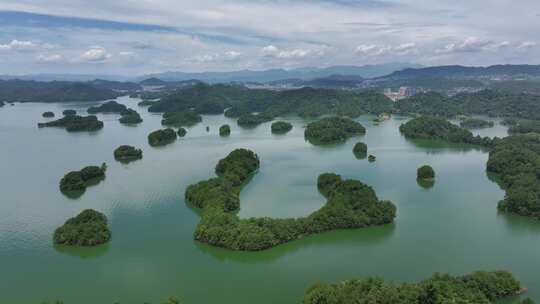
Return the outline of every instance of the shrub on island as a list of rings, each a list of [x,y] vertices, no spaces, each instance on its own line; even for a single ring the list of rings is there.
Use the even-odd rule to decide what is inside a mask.
[[[337,284],[317,284],[308,289],[304,294],[303,304],[372,303],[424,304],[431,303],[462,303],[491,304],[508,297],[515,296],[523,290],[519,281],[515,279],[511,273],[504,271],[495,271],[493,272],[476,272],[462,276],[453,276],[446,274],[435,274],[431,277],[418,283],[410,283],[396,284],[386,283],[380,278],[370,278],[345,281]]]
[[[76,115],[77,112],[76,111],[71,109],[67,109],[68,110],[65,110],[61,113],[65,116],[74,115]]]
[[[474,129],[481,128],[489,128],[494,126],[494,122],[492,121],[487,121],[482,119],[472,118],[467,118],[460,122],[460,126],[464,128]]]
[[[490,147],[493,145],[493,140],[488,137],[473,136],[473,135],[470,131],[450,123],[448,120],[438,117],[422,116],[410,120],[400,126],[400,131],[405,137],[413,139],[421,139],[440,140],[455,143],[460,143],[480,145]]]
[[[165,126],[174,126],[178,127],[183,126],[191,126],[196,124],[202,121],[202,117],[198,114],[194,112],[188,111],[183,112],[167,112],[163,114],[162,125]]]
[[[220,127],[219,132],[220,136],[229,136],[231,132],[230,126],[226,124]]]
[[[38,128],[49,127],[60,127],[65,128],[68,132],[91,131],[95,131],[99,130],[103,128],[103,122],[98,120],[97,117],[92,115],[88,116],[68,115],[56,120],[44,123],[38,123]]]
[[[179,137],[183,137],[187,134],[187,130],[184,128],[180,127],[177,132],[177,134]]]
[[[137,124],[142,122],[143,121],[139,113],[132,109],[127,109],[121,112],[121,117],[119,120],[120,123],[125,124]]]
[[[420,180],[433,180],[435,177],[435,173],[432,167],[428,165],[423,165],[417,169],[417,179]]]
[[[84,191],[92,182],[103,179],[105,176],[105,172],[107,167],[105,163],[100,166],[88,166],[84,168],[79,171],[72,171],[67,173],[61,180],[59,185],[61,192],[63,192]]]
[[[169,128],[165,129],[163,129],[154,131],[149,134],[148,137],[148,141],[151,147],[152,146],[161,146],[169,144],[173,142],[177,139],[177,134],[173,129]]]
[[[375,162],[376,160],[376,156],[370,154],[368,157],[368,161],[371,162]]]
[[[278,121],[271,124],[271,132],[275,134],[284,134],[290,131],[293,127],[291,123],[283,121]]]
[[[366,158],[367,154],[367,150],[368,148],[366,144],[362,142],[357,142],[353,148],[353,153],[357,158],[362,159]]]
[[[236,250],[253,251],[262,250],[305,237],[309,235],[336,229],[360,228],[391,223],[395,219],[396,208],[390,201],[380,201],[372,188],[358,181],[352,180],[343,180],[339,175],[328,173],[320,175],[317,182],[318,189],[327,199],[326,205],[306,217],[286,219],[258,218],[240,219],[235,213],[240,207],[239,192],[259,167],[259,160],[256,154],[249,150],[239,149],[232,152],[218,163],[216,170],[217,177],[191,185],[186,190],[186,200],[191,206],[202,209],[202,216],[194,235],[196,240],[215,246]]]
[[[46,113],[45,111],[42,115],[42,117],[47,118],[51,118],[55,116],[56,115],[52,112],[48,111]]]
[[[350,137],[357,135],[362,135],[366,133],[365,128],[359,123],[348,118],[336,117],[329,118],[324,118],[315,122],[308,124],[305,130],[305,137],[311,144],[327,144],[336,143],[344,141]]]
[[[98,106],[94,106],[87,109],[88,114],[107,113],[121,113],[127,109],[125,105],[117,103],[117,102],[113,100],[114,101],[109,101],[102,104]]]
[[[114,156],[115,160],[126,163],[129,162],[137,160],[142,159],[142,150],[140,149],[136,149],[135,147],[127,145],[123,145],[118,147],[118,148],[114,150]]]
[[[111,232],[108,227],[107,223],[107,219],[105,215],[92,209],[88,209],[83,211],[75,217],[69,219],[60,227],[55,230],[54,235],[54,243],[58,245],[81,246],[94,246],[106,243],[111,239]]]

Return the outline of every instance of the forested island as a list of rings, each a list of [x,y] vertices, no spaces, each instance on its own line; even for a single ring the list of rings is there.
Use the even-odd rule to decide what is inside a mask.
[[[78,113],[76,111],[71,109],[66,109],[68,110],[64,110],[62,113],[64,116],[75,115]]]
[[[353,148],[353,153],[357,159],[362,159],[366,158],[368,148],[366,144],[362,142],[357,142]]]
[[[365,128],[359,123],[347,118],[337,117],[331,117],[329,118],[325,118],[308,124],[304,134],[306,139],[313,144],[327,144],[336,143],[344,141],[350,137],[357,135],[362,135],[366,133]]]
[[[168,129],[163,129],[154,131],[149,134],[148,137],[148,141],[151,147],[152,146],[161,146],[169,144],[173,142],[177,139],[177,133],[171,128],[166,128]]]
[[[87,109],[88,114],[107,113],[117,113],[119,114],[127,110],[127,108],[125,105],[117,103],[116,101],[112,100],[113,101],[108,101],[98,106],[94,106]]]
[[[493,140],[487,137],[474,136],[470,131],[455,125],[451,123],[447,120],[440,117],[422,116],[410,120],[399,127],[400,131],[405,137],[413,139],[421,139],[440,140],[455,143],[459,143],[479,145],[490,147],[496,139]]]
[[[115,149],[114,152],[114,156],[115,160],[125,163],[141,159],[143,154],[141,149],[136,149],[135,147],[128,145],[122,145]]]
[[[55,116],[56,115],[52,112],[48,111],[46,113],[45,111],[42,115],[42,117],[47,118],[51,118]]]
[[[131,108],[127,108],[129,109],[124,110],[120,113],[121,115],[119,122],[123,124],[137,124],[142,122],[143,121],[139,113]]]
[[[68,115],[53,121],[42,123],[38,123],[38,128],[51,127],[58,127],[65,128],[69,132],[92,131],[96,131],[102,129],[104,125],[102,121],[98,120],[96,116],[92,115],[86,116]]]
[[[108,226],[106,216],[100,212],[90,209],[86,209],[76,216],[67,220],[63,225],[55,230],[54,235],[54,243],[57,245],[80,246],[94,246],[106,243],[111,239],[111,232]]]
[[[269,115],[262,113],[255,114],[249,113],[245,113],[247,114],[243,114],[239,117],[238,118],[237,123],[239,126],[248,127],[253,127],[263,123],[268,122],[273,120],[273,117]]]
[[[482,119],[474,118],[467,118],[460,122],[460,126],[464,128],[472,129],[483,128],[489,128],[494,126],[494,122],[492,121],[487,121]]]
[[[180,127],[177,132],[177,134],[179,137],[183,137],[187,134],[187,130],[185,128],[181,127]]]
[[[219,135],[222,136],[229,136],[231,132],[230,126],[226,124],[224,125],[222,125],[219,129]]]
[[[435,172],[431,166],[427,165],[423,165],[417,169],[417,179],[420,180],[426,181],[433,180],[435,177]]]
[[[188,126],[186,127],[192,126],[202,121],[201,115],[191,111],[187,111],[183,112],[167,112],[163,114],[162,125],[165,126],[174,126],[178,127],[183,126]]]
[[[275,121],[277,122],[273,122],[271,126],[271,132],[275,134],[284,134],[289,132],[293,127],[291,123],[283,121]]]
[[[143,106],[151,106],[155,104],[156,102],[157,101],[149,100],[144,100],[140,101],[137,105],[142,107]]]
[[[498,141],[490,152],[487,164],[487,171],[498,174],[500,178],[500,183],[506,192],[505,198],[499,202],[498,209],[502,211],[509,212],[524,216],[540,219],[540,134],[528,134],[530,135],[509,136]]]
[[[308,289],[304,294],[303,304],[335,304],[370,303],[393,304],[467,303],[482,304],[493,304],[500,300],[516,295],[523,290],[520,283],[511,273],[503,271],[495,271],[493,272],[476,272],[462,276],[452,276],[448,274],[435,274],[431,277],[418,283],[405,283],[401,284],[387,283],[381,278],[370,278],[344,281],[337,284],[317,284]],[[521,302],[523,304],[532,304],[532,300],[528,299]]]
[[[239,209],[239,193],[242,187],[259,168],[259,160],[256,154],[249,150],[237,149],[218,162],[216,169],[217,177],[191,185],[186,190],[186,200],[190,205],[202,209],[202,216],[195,232],[195,239],[201,242],[234,250],[252,251],[263,250],[281,244],[302,238],[308,235],[336,229],[361,228],[376,225],[380,225],[392,223],[396,214],[396,208],[390,201],[380,201],[372,188],[356,180],[344,180],[338,175],[330,173],[321,174],[316,182],[319,190],[327,199],[327,203],[321,208],[304,218],[284,219],[260,218],[241,219],[233,213]]]
[[[104,179],[107,166],[104,162],[101,166],[89,166],[85,167],[79,171],[71,171],[64,175],[64,176],[60,181],[59,185],[61,192],[69,196],[77,197],[81,195],[85,190],[89,186]]]

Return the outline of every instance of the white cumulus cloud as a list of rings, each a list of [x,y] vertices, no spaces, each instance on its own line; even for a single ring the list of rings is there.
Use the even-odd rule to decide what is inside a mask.
[[[94,62],[101,62],[106,60],[112,57],[110,53],[109,54],[105,48],[99,46],[95,46],[86,51],[81,55],[81,59],[85,61]]]
[[[58,62],[63,60],[64,59],[62,55],[58,54],[39,54],[36,58],[38,62],[46,63],[53,62]]]
[[[6,44],[0,44],[0,50],[24,51],[29,51],[34,50],[38,48],[38,45],[31,41],[24,41],[16,40],[16,39]]]

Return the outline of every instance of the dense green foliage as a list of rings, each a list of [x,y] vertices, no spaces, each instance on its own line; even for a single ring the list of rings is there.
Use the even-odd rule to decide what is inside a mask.
[[[120,123],[125,124],[137,124],[142,122],[143,121],[139,113],[132,109],[129,108],[121,112],[121,117],[119,120]]]
[[[487,121],[482,119],[474,118],[467,118],[460,122],[460,126],[464,128],[474,129],[479,128],[487,128],[495,126],[493,121]]]
[[[219,132],[220,136],[229,136],[231,132],[230,126],[226,124],[224,125],[223,125],[219,128]]]
[[[356,157],[360,159],[364,159],[367,155],[367,152],[368,148],[366,144],[362,142],[357,142],[353,148],[353,152]]]
[[[98,106],[94,106],[87,109],[87,112],[91,114],[104,113],[119,113],[119,114],[127,110],[127,108],[125,105],[117,103],[116,101],[112,100],[113,101],[108,101]]]
[[[457,105],[453,103],[445,96],[439,93],[433,92],[428,92],[426,93],[420,93],[408,98],[399,101],[395,103],[395,113],[402,114],[418,114],[435,116],[452,117],[458,115],[460,112]]]
[[[540,121],[517,121],[513,122],[504,122],[510,124],[512,124],[508,131],[511,134],[517,134],[536,133],[540,133]]]
[[[306,217],[293,219],[252,218],[248,219],[241,219],[233,213],[239,209],[239,193],[241,188],[259,168],[259,159],[251,150],[239,149],[232,152],[224,159],[220,160],[216,168],[217,177],[189,186],[186,191],[186,201],[195,207],[202,209],[202,217],[195,231],[196,240],[216,246],[230,249],[251,251],[262,250],[287,242],[302,238],[308,235],[335,229],[358,228],[391,223],[395,219],[396,208],[390,201],[379,201],[373,189],[359,181],[351,180],[342,180],[339,175],[327,173],[319,176],[317,183],[318,189],[328,200],[325,206]]]
[[[60,184],[60,189],[62,192],[79,191],[84,190],[88,185],[88,184],[94,180],[101,179],[105,178],[106,164],[104,163],[100,166],[88,166],[84,168],[79,171],[73,171],[69,172],[61,179]]]
[[[51,118],[55,116],[56,115],[52,112],[49,111],[45,112],[41,115],[45,118]]]
[[[55,230],[54,235],[54,243],[59,245],[82,246],[94,246],[106,243],[111,239],[111,233],[107,224],[107,219],[105,215],[92,209],[88,209],[83,211],[75,217],[69,219],[60,227]]]
[[[115,149],[114,152],[114,156],[115,160],[126,163],[140,159],[142,159],[143,154],[141,149],[136,149],[135,147],[127,145],[122,145]]]
[[[347,118],[337,117],[332,117],[326,118],[308,124],[304,134],[306,139],[313,144],[327,144],[345,141],[347,139],[352,136],[365,134],[366,131],[364,127],[359,123]]]
[[[64,110],[62,113],[64,116],[75,115],[78,113],[76,111],[71,109],[66,109],[68,110]]]
[[[237,123],[239,126],[248,127],[256,126],[262,123],[267,122],[273,120],[273,117],[264,113],[254,114],[249,113],[247,114],[243,114],[238,118]]]
[[[154,131],[149,134],[148,137],[148,141],[151,147],[152,146],[161,146],[169,144],[173,142],[177,139],[177,134],[173,129],[169,128],[165,129],[163,129]]]
[[[69,115],[56,120],[44,123],[38,123],[38,128],[49,127],[60,127],[65,128],[68,132],[89,131],[95,131],[100,130],[104,126],[103,122],[98,120],[96,116],[91,115],[87,116]]]
[[[494,147],[490,152],[487,167],[488,172],[497,173],[500,177],[501,186],[506,190],[505,198],[499,204],[499,210],[540,219],[540,135],[536,134],[523,135],[506,137],[497,142]]]
[[[137,104],[137,105],[142,107],[143,106],[151,106],[155,104],[156,102],[157,101],[149,100],[142,100],[142,101]]]
[[[477,272],[470,274],[456,277],[446,274],[435,274],[431,277],[418,283],[390,284],[379,278],[371,278],[345,281],[337,284],[317,284],[308,289],[304,296],[303,304],[354,304],[358,303],[397,304],[438,304],[448,303],[477,304],[489,304],[510,296],[516,295],[521,289],[520,283],[510,273],[503,271]]]
[[[179,137],[183,137],[187,134],[187,130],[184,128],[180,127],[177,132],[177,134]]]
[[[283,134],[289,132],[293,127],[291,123],[283,121],[276,121],[278,122],[273,122],[271,126],[271,132],[277,134]]]
[[[178,127],[183,126],[191,126],[196,124],[202,121],[202,117],[198,114],[194,112],[190,111],[186,111],[184,112],[167,112],[163,114],[162,125],[165,126],[174,126]]]
[[[488,147],[492,145],[494,140],[486,137],[482,138],[479,136],[475,136],[469,131],[453,124],[443,118],[426,116],[422,116],[410,120],[400,126],[400,131],[405,137],[415,139],[422,139],[441,140],[453,143],[460,143],[482,145]]]
[[[427,165],[423,165],[417,169],[417,179],[424,180],[430,179],[434,179],[435,177],[435,172],[431,166]]]
[[[0,80],[0,100],[12,102],[63,102],[86,101],[96,101],[110,99],[120,96],[120,94],[109,89],[97,87],[88,83],[60,81],[45,82],[20,80]]]

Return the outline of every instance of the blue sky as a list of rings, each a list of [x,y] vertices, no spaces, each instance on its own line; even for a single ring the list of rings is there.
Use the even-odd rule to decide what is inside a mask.
[[[291,68],[308,66],[357,65],[396,62],[407,62],[428,65],[458,64],[469,65],[486,65],[502,63],[540,63],[540,35],[537,30],[540,24],[540,1],[526,0],[515,1],[503,0],[296,0],[129,0],[122,1],[83,0],[2,0],[0,4],[0,74],[57,73],[89,73],[135,75],[166,71],[223,71],[245,69]]]

